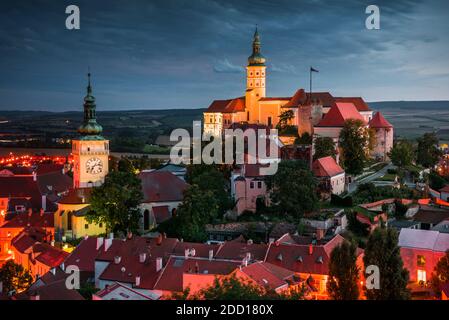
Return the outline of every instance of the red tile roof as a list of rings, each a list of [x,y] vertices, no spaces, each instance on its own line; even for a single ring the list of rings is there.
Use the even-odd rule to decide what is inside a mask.
[[[328,266],[331,251],[345,240],[339,234],[330,241],[324,245],[308,245],[286,244],[275,242],[270,245],[265,261],[280,267],[296,272],[301,273],[327,275],[329,271]],[[312,248],[312,253],[310,254],[310,248]]]
[[[245,100],[244,96],[239,98],[224,100],[217,100],[213,101],[206,111],[207,112],[216,113],[214,112],[226,113],[243,112],[245,109]]]
[[[392,124],[387,121],[384,117],[381,112],[377,112],[371,120],[370,119],[369,126],[372,128],[391,128],[393,127]]]
[[[173,255],[183,257],[185,256],[185,250],[187,249],[191,251],[193,248],[195,252],[195,257],[205,258],[209,258],[209,251],[212,249],[214,257],[217,252],[219,248],[219,245],[214,244],[212,245],[200,243],[184,242],[178,242],[175,247],[173,251]]]
[[[170,172],[166,171],[157,171],[145,172],[146,171],[139,173],[139,177],[142,182],[142,186],[144,197],[144,202],[155,202],[178,201],[182,201],[183,197],[183,192],[188,188],[188,184],[181,179]]]
[[[52,268],[60,265],[66,259],[69,254],[61,249],[57,248],[45,243],[40,243],[33,246],[33,251],[41,252],[36,258],[36,260]]]
[[[182,292],[184,288],[183,285],[183,274],[186,273],[195,274],[198,269],[198,274],[219,275],[228,275],[238,267],[241,263],[218,260],[213,260],[194,258],[185,259],[183,258],[171,257],[168,262],[154,288],[156,290],[161,290],[175,292]]]
[[[312,165],[312,169],[313,173],[316,177],[333,177],[342,173],[344,173],[344,170],[338,165],[333,157],[329,156],[328,157],[320,158],[314,161]]]
[[[356,107],[359,112],[367,111],[371,111],[371,110],[366,102],[360,97],[335,97],[335,102],[353,103]]]
[[[291,97],[263,97],[259,100],[262,101],[272,101],[287,100],[291,100]]]
[[[268,245],[264,244],[257,244],[245,241],[229,241],[222,244],[215,256],[218,259],[227,259],[231,260],[242,261],[247,255],[249,252],[251,255],[251,260],[257,260],[261,261],[265,259],[265,256],[268,249]]]
[[[80,271],[85,272],[89,272],[94,273],[95,269],[95,259],[99,253],[103,248],[101,245],[98,251],[97,248],[97,237],[88,237],[87,239],[83,239],[74,250],[70,254],[65,261],[65,266],[72,265],[76,265]]]
[[[54,218],[53,213],[45,213],[41,214],[35,212],[30,215],[26,213],[19,213],[14,215],[12,219],[4,223],[0,228],[26,228],[30,227],[35,228],[54,228]]]
[[[41,194],[38,187],[37,181],[34,181],[32,176],[23,177],[19,176],[13,176],[9,177],[0,177],[0,197],[5,198],[26,198],[31,199],[34,208],[41,208]]]
[[[79,294],[77,290],[67,289],[67,287],[64,279],[47,284],[34,289],[34,288],[18,294],[13,297],[13,300],[27,300],[36,299],[36,296],[39,296],[39,300],[84,300],[84,298]]]
[[[73,189],[75,188],[70,188],[67,194],[62,197],[58,202],[58,203],[65,204],[78,204],[89,203],[89,200],[92,192],[92,188],[81,188]]]
[[[365,123],[364,119],[358,111],[353,103],[346,103],[340,102],[342,103],[336,103],[336,106],[331,107],[331,108],[321,121],[318,123],[317,127],[343,127],[346,120],[353,119],[360,120]]]
[[[307,103],[309,99],[310,93],[306,93],[304,89],[298,89],[292,97],[288,103],[284,105],[284,107],[291,108],[301,106]],[[312,92],[312,102],[321,104],[325,107],[330,107],[335,106],[335,100],[333,96],[328,92]]]
[[[141,277],[141,282],[139,288],[152,289],[157,279],[160,272],[156,272],[156,259],[161,257],[165,263],[173,251],[178,241],[177,239],[169,238],[159,240],[154,238],[134,237],[125,241],[119,240],[114,240],[111,247],[105,252],[102,249],[96,260],[108,261],[112,262],[106,268],[100,276],[100,279],[128,283],[134,283],[137,276]],[[146,256],[145,262],[140,262],[140,254],[145,252]],[[121,260],[117,265],[114,260],[115,257],[120,257]]]
[[[445,185],[442,189],[439,190],[439,192],[444,192],[449,193],[449,185]]]
[[[288,286],[287,279],[293,278],[294,272],[278,266],[265,262],[257,262],[242,268],[241,272],[245,274],[259,285],[268,289],[276,290],[277,289]]]

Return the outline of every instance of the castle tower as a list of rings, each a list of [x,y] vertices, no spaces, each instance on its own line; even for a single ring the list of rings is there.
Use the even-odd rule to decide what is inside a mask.
[[[266,59],[261,53],[261,46],[260,37],[257,28],[256,28],[253,39],[252,50],[252,55],[248,57],[247,75],[246,104],[248,122],[257,122],[258,118],[257,109],[257,100],[266,96],[266,64],[265,66]]]
[[[103,129],[96,121],[96,110],[95,97],[92,95],[91,76],[89,72],[88,79],[87,94],[84,99],[84,119],[83,124],[77,129],[80,136],[76,139],[72,140],[72,152],[74,160],[74,169],[73,180],[75,188],[99,186],[104,182],[104,179],[108,172],[109,148],[109,141],[105,139],[100,135]]]

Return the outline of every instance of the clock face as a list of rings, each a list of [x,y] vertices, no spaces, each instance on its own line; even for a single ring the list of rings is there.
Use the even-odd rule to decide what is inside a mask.
[[[90,158],[86,163],[86,172],[92,174],[98,174],[102,172],[103,168],[103,164],[100,158]]]

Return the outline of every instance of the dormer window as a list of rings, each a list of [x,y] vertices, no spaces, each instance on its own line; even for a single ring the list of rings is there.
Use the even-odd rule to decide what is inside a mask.
[[[278,261],[282,261],[283,259],[283,257],[281,253],[277,256],[276,260],[277,258]]]

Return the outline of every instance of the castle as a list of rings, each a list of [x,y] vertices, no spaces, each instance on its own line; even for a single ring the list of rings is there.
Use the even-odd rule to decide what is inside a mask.
[[[373,157],[382,160],[386,160],[393,144],[393,126],[378,112],[374,116],[373,112],[363,99],[359,97],[334,97],[328,92],[316,92],[308,93],[303,89],[299,89],[290,97],[271,97],[266,95],[266,80],[267,72],[266,59],[261,52],[261,43],[259,34],[256,28],[252,45],[252,54],[248,58],[248,64],[246,68],[246,90],[244,96],[226,100],[214,100],[203,115],[204,119],[204,133],[214,136],[221,136],[224,129],[230,128],[233,123],[244,123],[265,125],[273,128],[279,123],[280,115],[286,111],[291,111],[294,115],[289,121],[290,125],[297,127],[299,137],[306,132],[314,137],[331,137],[335,142],[337,148],[340,131],[347,119],[359,119],[367,126],[373,129],[376,134],[376,144],[372,153]]]

